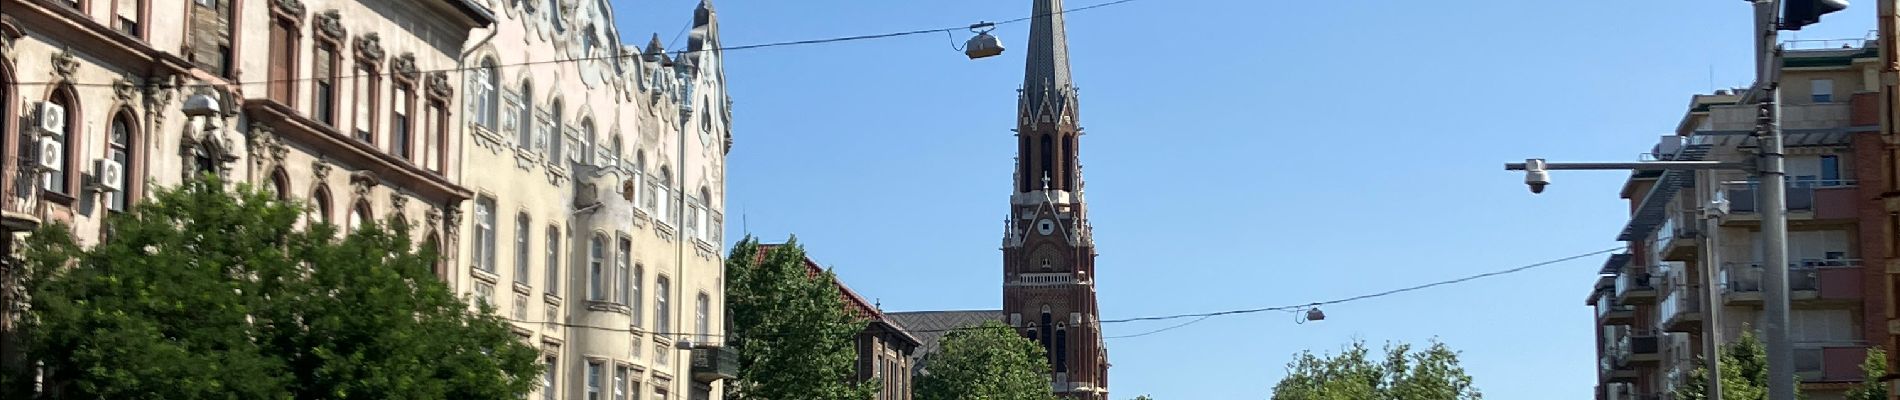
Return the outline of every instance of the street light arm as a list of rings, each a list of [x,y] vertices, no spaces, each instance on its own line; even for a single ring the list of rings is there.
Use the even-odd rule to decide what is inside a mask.
[[[1567,163],[1544,163],[1544,169],[1549,170],[1747,170],[1749,166],[1743,163],[1712,161],[1653,161],[1649,162],[1589,162]],[[1522,171],[1527,169],[1526,163],[1505,163],[1505,171]]]

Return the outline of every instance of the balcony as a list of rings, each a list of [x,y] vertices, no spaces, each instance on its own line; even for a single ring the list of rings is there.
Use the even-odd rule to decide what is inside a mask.
[[[12,187],[0,188],[0,208],[0,232],[13,232],[30,231],[37,228],[42,220],[41,200],[37,188],[37,180],[31,178],[38,175],[20,172],[31,167],[14,165],[5,167],[8,174],[16,174],[3,182],[10,182]]]
[[[1070,273],[1024,273],[1012,275],[1006,283],[1006,286],[1026,286],[1030,287],[1045,286],[1058,286],[1088,283],[1087,279],[1079,279],[1078,274]]]
[[[723,379],[732,379],[736,378],[738,366],[737,352],[727,347],[695,349],[691,351],[691,373],[694,380],[701,382],[710,382]]]
[[[1697,290],[1697,286],[1681,284],[1673,285],[1667,296],[1659,302],[1659,322],[1664,330],[1670,332],[1695,332],[1701,329],[1700,322],[1702,321],[1701,300]]]
[[[1616,297],[1620,303],[1625,304],[1637,305],[1654,304],[1657,295],[1656,282],[1656,276],[1646,271],[1635,272],[1625,269],[1617,278],[1615,291]]]
[[[1866,344],[1855,342],[1827,342],[1825,343],[1796,343],[1794,347],[1794,362],[1797,375],[1803,382],[1850,382],[1862,380],[1864,376],[1859,365],[1865,360],[1867,349]]]
[[[1699,221],[1695,219],[1693,214],[1672,208],[1666,221],[1658,229],[1655,246],[1662,261],[1692,261],[1696,256],[1698,229]]]
[[[1853,180],[1800,180],[1787,182],[1786,197],[1788,217],[1791,221],[1812,220],[1831,220],[1856,218],[1856,199],[1858,188]],[[1740,223],[1759,223],[1761,216],[1758,209],[1757,190],[1760,184],[1756,182],[1725,183],[1723,194],[1729,202],[1731,215],[1724,220]]]
[[[1625,334],[1620,338],[1618,347],[1626,351],[1622,356],[1626,364],[1645,365],[1655,365],[1661,362],[1663,358],[1660,337],[1654,333]]]
[[[1802,261],[1789,266],[1788,281],[1791,301],[1859,302],[1862,297],[1862,276],[1859,260],[1851,259],[1818,259]],[[1723,268],[1721,279],[1725,295],[1725,303],[1733,305],[1755,305],[1761,303],[1765,271],[1760,263],[1726,263]]]
[[[1600,378],[1604,381],[1615,383],[1619,382],[1626,383],[1632,383],[1636,381],[1639,375],[1633,367],[1625,363],[1621,363],[1616,354],[1604,354],[1600,359],[1599,363],[1600,373]]]
[[[1843,103],[1800,104],[1784,103],[1782,107],[1781,121],[1784,132],[1802,133],[1806,131],[1846,128],[1851,125],[1851,104]],[[1711,127],[1713,131],[1750,131],[1754,129],[1758,112],[1754,105],[1720,105],[1711,107]]]
[[[1599,325],[1624,325],[1634,323],[1634,313],[1635,309],[1634,305],[1619,304],[1612,298],[1608,296],[1599,296],[1596,305],[1597,318]]]

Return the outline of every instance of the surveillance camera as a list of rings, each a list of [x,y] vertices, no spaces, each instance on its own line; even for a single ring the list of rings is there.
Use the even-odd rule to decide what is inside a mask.
[[[1549,173],[1545,166],[1544,160],[1540,159],[1528,159],[1525,164],[1526,178],[1525,182],[1534,194],[1542,193],[1546,187],[1550,184]]]

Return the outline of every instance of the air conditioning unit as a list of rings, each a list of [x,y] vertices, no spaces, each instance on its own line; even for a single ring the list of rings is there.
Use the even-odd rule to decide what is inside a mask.
[[[93,173],[97,182],[96,186],[99,190],[107,192],[117,192],[123,190],[122,184],[124,181],[124,165],[115,160],[102,158],[94,161],[94,168]]]
[[[64,154],[63,143],[57,139],[52,137],[41,137],[38,142],[37,162],[40,168],[48,170],[57,170],[63,167],[64,163]]]
[[[48,134],[59,134],[65,132],[67,124],[65,107],[51,102],[41,102],[36,120],[38,124],[39,129]]]

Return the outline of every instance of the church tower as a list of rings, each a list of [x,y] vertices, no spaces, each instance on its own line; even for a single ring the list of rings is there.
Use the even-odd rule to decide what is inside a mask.
[[[1070,76],[1061,0],[1034,0],[1024,82],[1019,92],[1016,169],[1003,247],[1004,259],[1003,311],[1010,325],[1048,350],[1053,391],[1066,399],[1107,399],[1107,357],[1100,333],[1095,287],[1094,246],[1089,225],[1079,155],[1079,116],[1076,91]]]

